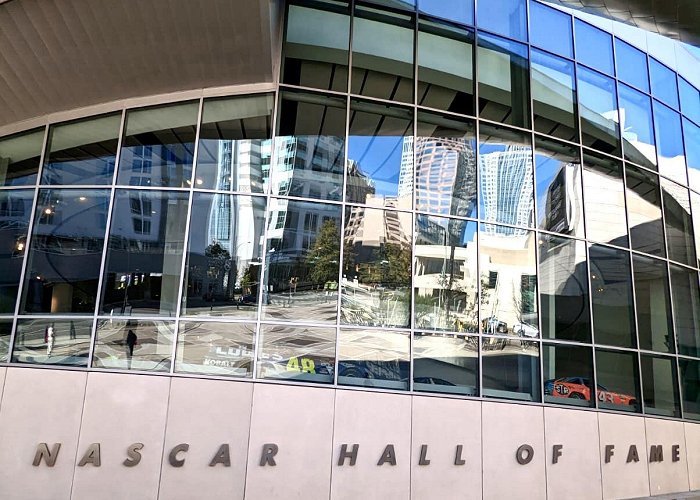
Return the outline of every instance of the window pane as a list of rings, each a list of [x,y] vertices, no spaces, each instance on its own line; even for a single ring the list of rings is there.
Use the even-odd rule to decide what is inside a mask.
[[[676,367],[674,358],[666,358],[641,355],[641,360],[643,395],[646,414],[680,417],[680,404],[678,391]]]
[[[260,336],[262,346],[258,360],[258,377],[263,378],[271,378],[292,379],[306,382],[325,383],[333,383],[335,360],[336,328],[318,328],[263,325]]]
[[[0,191],[0,270],[0,314],[14,314],[22,266],[27,244],[27,233],[34,197],[34,190],[12,190],[10,191]]]
[[[696,259],[692,264],[695,267],[700,267],[700,195],[697,194],[691,191],[690,193],[691,201],[693,225],[694,240],[696,252],[695,251]]]
[[[666,265],[664,261],[634,255],[633,259],[639,345],[640,349],[653,350],[659,352],[671,352],[675,351],[673,340],[670,307],[670,296],[668,286],[668,274]]]
[[[618,109],[614,80],[593,71],[577,66],[579,109],[581,123],[582,143],[597,150],[616,155],[620,155],[620,147]]]
[[[196,188],[224,190],[232,190],[242,192],[263,192],[264,172],[269,169],[270,155],[271,119],[274,96],[268,95],[225,99],[213,99],[204,101],[202,121],[200,132],[195,183]]]
[[[110,194],[108,190],[78,190],[56,189],[52,190],[40,190],[30,246],[29,260],[25,277],[21,310],[26,313],[73,313],[94,314],[98,283],[105,236],[107,215]]]
[[[687,189],[670,181],[662,179],[661,183],[664,207],[666,236],[669,258],[688,265],[696,265],[697,260],[695,254],[693,225],[691,219],[689,193]]]
[[[9,186],[32,185],[36,184],[44,135],[44,128],[31,131],[7,137],[0,140],[0,186]]]
[[[394,198],[402,208],[412,208],[413,159],[413,131],[412,112],[406,109],[354,101],[351,104],[350,125],[348,143],[348,154],[346,200],[350,202],[365,203],[371,205],[381,204],[383,199]]]
[[[478,38],[478,51],[479,117],[502,123],[528,128],[530,128],[529,85],[527,46],[493,36],[480,34]],[[487,5],[493,5],[490,1]]]
[[[76,185],[111,184],[112,182],[121,123],[121,112],[92,119],[52,126],[49,131],[47,154],[42,175],[42,184]]]
[[[338,384],[343,385],[357,385],[367,387],[377,387],[400,390],[408,390],[410,363],[409,347],[410,341],[408,332],[384,330],[341,329],[339,340]]]
[[[686,160],[688,170],[689,186],[696,190],[700,190],[700,128],[684,118],[683,121],[683,132],[685,146]]]
[[[481,124],[479,139],[479,151],[480,195],[479,202],[481,219],[489,221],[521,226],[532,226],[534,222],[533,160],[532,156],[531,135],[499,127]],[[526,234],[521,230],[519,234]]]
[[[182,305],[182,315],[230,316],[255,318],[257,314],[262,246],[265,215],[265,199],[257,197],[194,193],[191,218],[185,280],[184,285],[186,290]]]
[[[692,271],[679,266],[671,265],[671,291],[673,303],[675,331],[679,354],[690,356],[700,357],[700,291],[697,271]]]
[[[630,258],[628,252],[593,244],[589,249],[589,254],[593,315],[593,324],[596,343],[628,347],[636,347],[635,330],[635,321],[631,280]]]
[[[251,378],[254,353],[254,343],[255,325],[240,323],[190,322],[181,322],[178,336],[175,372]]]
[[[625,202],[625,192],[623,184],[622,164],[618,161],[601,155],[583,154],[583,167],[584,200],[586,219],[586,230],[589,240],[612,244],[628,248]]]
[[[403,212],[357,207],[347,207],[345,213],[342,295],[341,304],[341,323],[368,326],[389,326],[404,327],[409,325],[410,311],[412,214]]]
[[[536,191],[537,199],[537,211],[538,227],[545,230],[580,237],[584,236],[582,186],[580,152],[579,148],[538,137],[535,141],[535,154],[537,187]]]
[[[5,320],[0,320],[0,362],[6,363],[8,360],[10,339],[12,331],[13,323],[11,319]]]
[[[619,85],[620,109],[620,115],[625,158],[645,167],[656,170],[656,150],[652,122],[651,105],[649,97],[624,85]]]
[[[51,319],[31,320],[23,320],[18,320],[12,359],[12,362],[51,365],[62,365],[86,367],[91,343],[92,320],[55,320]]]
[[[540,51],[532,49],[532,93],[534,112],[534,127],[536,131],[571,141],[578,142],[574,71],[574,64],[569,61],[552,56]]]
[[[288,319],[336,323],[340,248],[341,207],[337,205],[293,201],[271,198],[270,203],[267,236],[267,251],[263,282],[263,319]]]
[[[117,190],[113,210],[102,295],[101,311],[113,315],[140,314],[174,316],[178,301],[181,264],[184,251],[184,243],[188,198],[187,193],[169,192]]]
[[[416,204],[418,210],[445,215],[476,217],[477,196],[476,191],[476,140],[474,123],[469,121],[463,122],[450,117],[420,112],[418,116],[418,129],[415,141],[416,159]]]
[[[299,93],[283,92],[281,97],[279,133],[275,140],[276,161],[272,166],[270,177],[267,181],[273,194],[338,201],[342,198],[343,168],[345,145],[346,100]]]
[[[527,41],[527,27],[526,4],[525,0],[490,0],[477,3],[477,23],[480,28],[523,41]]]
[[[612,41],[612,36],[608,33],[582,21],[575,18],[576,59],[580,62],[597,70],[605,73],[609,75],[614,75]]]
[[[546,50],[569,58],[573,58],[572,22],[570,15],[549,7],[539,2],[530,2],[530,31],[531,43]]]
[[[564,345],[543,345],[543,373],[544,401],[550,403],[586,407],[591,407],[595,405],[594,397],[592,397],[593,379],[592,350],[589,348]]]
[[[417,215],[416,224],[415,271],[414,281],[415,327],[427,330],[466,332],[478,332],[478,289],[476,235],[477,222]]]
[[[125,135],[123,141],[119,166],[118,183],[123,185],[142,186],[157,186],[190,187],[198,107],[197,101],[188,103],[127,111]]]
[[[448,335],[442,334],[438,336],[428,333],[415,333],[413,344],[413,379],[415,391],[435,392],[478,396],[478,336]]]
[[[483,396],[490,397],[528,401],[540,401],[540,390],[539,342],[531,341],[493,337],[483,337],[482,342],[482,374]]]
[[[543,337],[584,342],[590,342],[590,315],[585,242],[543,234],[539,234],[540,295]]]
[[[473,65],[474,35],[472,31],[455,27],[448,24],[422,20],[419,25],[417,58],[418,62],[418,105],[446,110],[456,113],[475,115]]]
[[[648,93],[649,91],[649,79],[647,59],[647,54],[616,38],[615,41],[615,52],[618,78],[624,82]]]
[[[693,419],[700,420],[700,360],[695,360],[679,359],[682,390],[684,417]]]
[[[413,90],[413,56],[414,22],[411,16],[391,13],[367,7],[356,7],[353,28],[353,44],[352,93],[379,98],[410,103],[414,101]]]
[[[318,8],[311,8],[290,4],[287,18],[286,35],[283,52],[284,56],[282,78],[284,83],[343,92],[347,90],[350,19],[348,7],[345,2],[326,1],[314,3]]]
[[[639,401],[639,376],[637,354],[632,353],[608,351],[596,349],[595,353],[596,359],[598,408],[635,412],[641,412]]]
[[[687,179],[680,115],[654,100],[653,107],[655,120],[654,124],[658,154],[659,172],[681,183],[686,184]]]
[[[626,170],[627,192],[627,203],[631,244],[633,249],[659,256],[665,256],[664,239],[661,215],[661,206],[658,176],[627,165]]]
[[[650,62],[651,90],[652,95],[677,110],[679,106],[676,73],[652,58]]]
[[[530,339],[539,337],[537,301],[537,285],[535,256],[537,239],[534,231],[521,230],[503,226],[481,224],[479,236],[479,252],[481,291],[481,325],[483,333],[494,334],[505,334]]]
[[[683,79],[679,77],[679,88],[681,109],[684,115],[697,123],[700,123],[700,91]]]
[[[92,363],[92,367],[114,369],[165,372],[170,372],[175,322],[139,320],[98,320],[95,345]]]
[[[422,13],[460,23],[474,25],[474,0],[419,0],[419,12]]]

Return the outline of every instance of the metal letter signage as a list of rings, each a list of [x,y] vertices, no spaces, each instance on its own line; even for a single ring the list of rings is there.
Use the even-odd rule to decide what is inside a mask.
[[[423,466],[431,465],[430,464],[430,460],[426,458],[427,456],[427,451],[428,445],[422,444],[424,445],[421,445],[420,453],[418,465]]]
[[[230,458],[230,452],[228,444],[222,444],[219,448],[209,464],[210,467],[213,467],[219,464],[222,464],[226,467],[230,467],[231,463]]]
[[[456,450],[454,465],[459,466],[465,465],[466,461],[462,458],[463,445],[457,445]]]
[[[377,464],[378,466],[382,466],[384,463],[388,463],[393,466],[397,465],[396,457],[394,448],[394,444],[388,444],[385,448]]]
[[[39,443],[37,447],[34,459],[32,465],[35,466],[39,466],[43,457],[48,467],[54,467],[62,443],[55,443],[50,451],[46,443]]]
[[[259,465],[262,466],[268,465],[272,466],[276,466],[276,463],[274,459],[279,450],[278,445],[273,443],[263,444],[262,454]]]
[[[663,449],[662,445],[652,445],[650,448],[649,458],[649,462],[663,462]]]
[[[553,445],[552,458],[552,464],[557,464],[559,459],[562,455],[563,445],[558,444],[554,444],[556,445]]]
[[[81,468],[89,463],[96,467],[101,467],[100,443],[92,443],[88,448],[83,456],[77,465]]]
[[[341,447],[339,456],[338,461],[338,466],[343,466],[346,458],[350,459],[349,466],[354,466],[356,462],[359,449],[359,444],[353,444],[352,451],[347,453],[347,444],[343,444]]]
[[[516,459],[519,464],[525,465],[531,462],[534,456],[534,449],[530,445],[524,444],[519,447],[516,452]]]
[[[144,448],[144,443],[132,443],[127,449],[127,454],[128,458],[124,460],[123,465],[127,467],[133,467],[139,464],[142,458],[140,450]]]
[[[189,444],[185,443],[181,443],[176,446],[170,451],[168,459],[171,466],[179,468],[183,466],[186,461],[183,459],[178,459],[177,455],[182,452],[187,452],[189,449]]]

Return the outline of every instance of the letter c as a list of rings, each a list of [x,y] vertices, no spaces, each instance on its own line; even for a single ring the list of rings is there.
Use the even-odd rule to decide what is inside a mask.
[[[189,444],[185,443],[181,443],[174,447],[170,452],[168,457],[170,465],[178,468],[183,466],[185,462],[185,459],[178,459],[177,455],[182,452],[187,452],[189,449]]]

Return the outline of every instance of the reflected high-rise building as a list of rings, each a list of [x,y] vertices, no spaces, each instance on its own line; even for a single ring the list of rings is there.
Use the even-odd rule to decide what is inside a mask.
[[[481,177],[482,195],[482,209],[481,218],[485,220],[496,220],[502,223],[520,226],[529,226],[532,222],[533,170],[532,149],[526,146],[510,145],[503,151],[481,154],[479,158],[479,172]],[[507,235],[524,235],[526,230],[493,225],[488,230]]]
[[[467,140],[459,138],[449,138],[417,137],[415,141],[416,158],[417,210],[444,215],[470,215],[474,212],[476,200],[473,195],[476,191],[476,155],[474,149]]]

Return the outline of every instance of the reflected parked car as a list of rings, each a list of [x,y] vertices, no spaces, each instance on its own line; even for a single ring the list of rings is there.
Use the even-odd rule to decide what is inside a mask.
[[[513,329],[513,333],[521,337],[532,338],[539,338],[539,332],[538,328],[530,324],[522,322],[514,323]]]
[[[546,381],[544,385],[544,391],[546,395],[563,398],[580,399],[590,401],[591,392],[589,379],[582,377],[565,377]],[[599,401],[620,405],[636,405],[636,397],[625,394],[610,391],[598,383],[597,390],[597,397]]]

